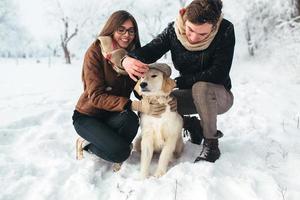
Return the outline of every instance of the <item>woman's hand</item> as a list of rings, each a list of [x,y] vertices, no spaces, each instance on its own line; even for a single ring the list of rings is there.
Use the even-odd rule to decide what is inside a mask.
[[[156,117],[160,117],[160,116],[166,109],[166,105],[162,104],[160,104],[157,102],[150,102],[146,99],[141,99],[140,101],[134,100],[131,105],[132,110],[147,114]]]

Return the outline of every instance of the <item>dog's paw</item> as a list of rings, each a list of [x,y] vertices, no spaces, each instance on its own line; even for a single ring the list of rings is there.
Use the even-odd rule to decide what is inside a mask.
[[[145,174],[141,174],[140,176],[140,180],[144,180],[150,177],[148,176],[150,175]]]
[[[154,177],[158,178],[162,176],[166,173],[164,170],[157,169],[154,175]]]
[[[181,156],[181,152],[176,152],[176,150],[173,154],[173,158],[176,159],[180,158]]]
[[[133,150],[138,151],[136,152],[141,152],[141,141],[142,139],[143,138],[139,137],[136,139],[135,140],[133,144]]]

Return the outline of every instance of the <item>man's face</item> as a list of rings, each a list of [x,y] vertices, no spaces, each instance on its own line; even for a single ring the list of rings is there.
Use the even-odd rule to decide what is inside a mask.
[[[185,23],[185,29],[187,38],[189,42],[189,43],[194,44],[202,41],[208,37],[212,30],[213,26],[213,25],[209,23],[205,23],[200,25],[191,23],[191,22],[187,20]]]

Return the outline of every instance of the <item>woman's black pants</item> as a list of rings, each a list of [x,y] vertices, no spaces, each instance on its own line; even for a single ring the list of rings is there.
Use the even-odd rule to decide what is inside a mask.
[[[137,115],[133,111],[113,112],[108,112],[102,117],[95,117],[86,115],[79,112],[75,110],[72,118],[74,127],[77,133],[84,139],[91,143],[83,149],[90,151],[101,158],[114,163],[120,163],[124,161],[129,157],[131,150],[130,145],[137,133],[139,125],[139,120]]]

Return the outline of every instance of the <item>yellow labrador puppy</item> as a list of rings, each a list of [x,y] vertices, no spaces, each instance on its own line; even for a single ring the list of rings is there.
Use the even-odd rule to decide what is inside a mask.
[[[170,94],[176,84],[170,77],[171,73],[171,69],[167,64],[159,63],[154,63],[149,66],[149,70],[144,77],[140,79],[135,88],[135,89],[143,98],[147,98],[151,102],[158,102],[166,105],[166,109],[164,113],[162,113],[160,117],[156,117],[145,114],[141,114],[141,136],[135,140],[135,147],[137,151],[141,150],[141,178],[144,179],[149,176],[149,168],[153,154],[153,152],[161,152],[157,169],[154,175],[155,177],[159,177],[165,174],[169,163],[173,156],[179,157],[183,149],[183,141],[181,133],[183,125],[183,118],[176,112],[171,112],[170,107],[168,103],[171,99]]]

